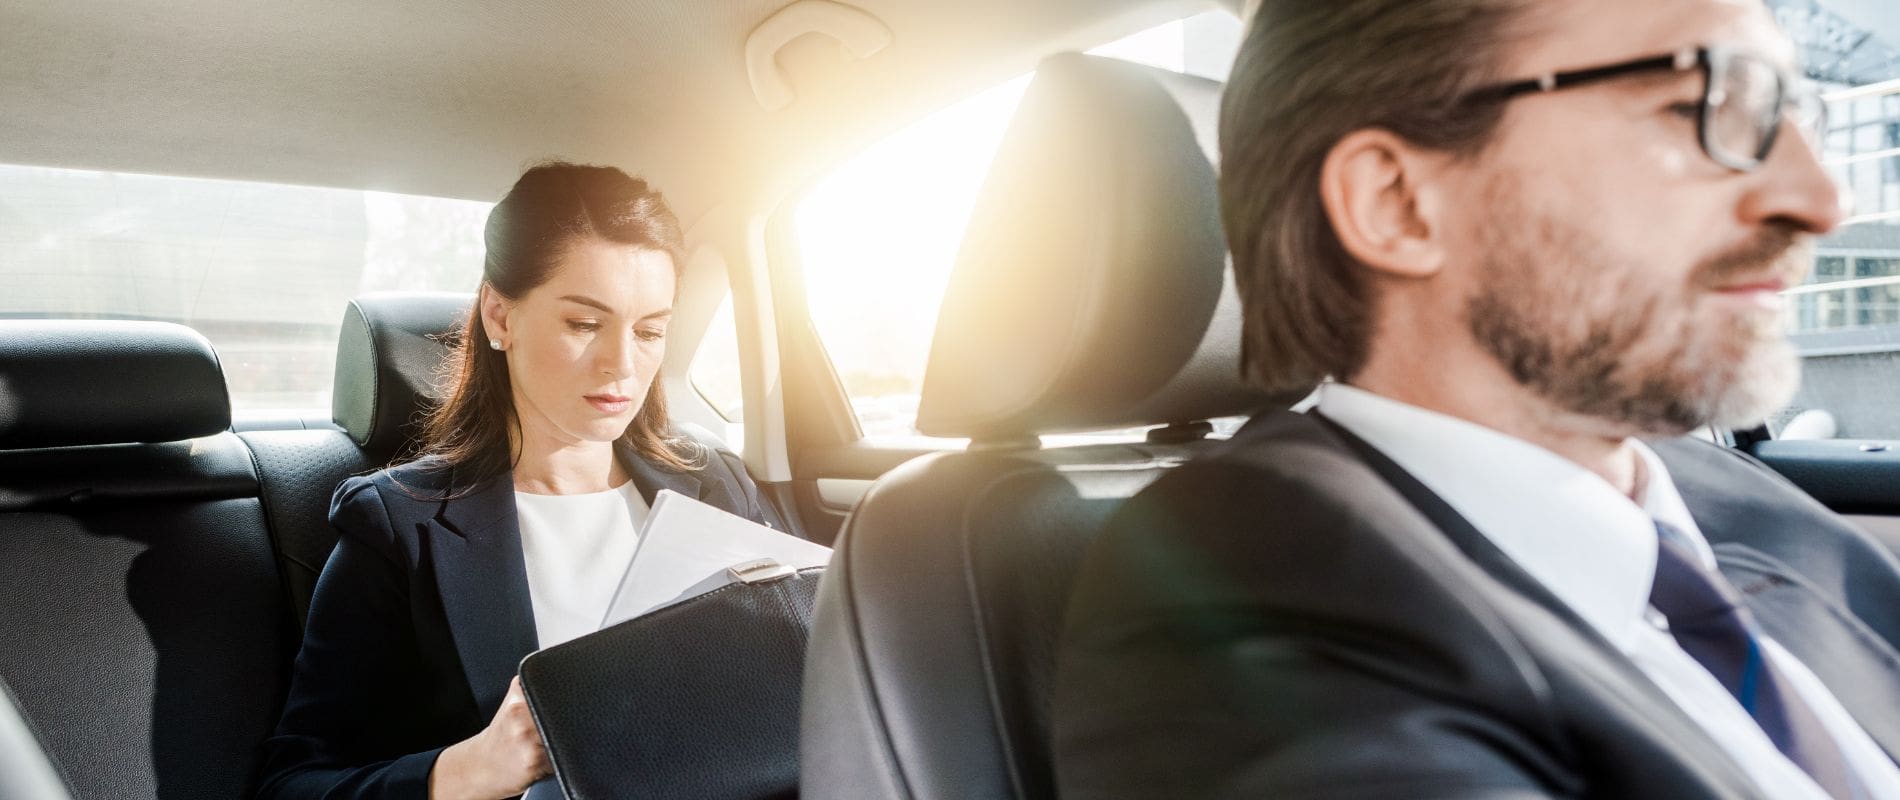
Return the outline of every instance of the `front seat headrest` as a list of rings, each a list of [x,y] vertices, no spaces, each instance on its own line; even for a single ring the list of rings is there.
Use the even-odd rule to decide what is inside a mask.
[[[1242,380],[1240,365],[1240,311],[1220,226],[1214,140],[1220,83],[1110,59],[1069,53],[1045,59],[1028,88],[981,191],[942,306],[924,384],[916,427],[927,435],[1013,441],[1044,433],[1192,422],[1247,412],[1272,398]]]
[[[231,426],[230,398],[217,356],[209,342],[192,328],[165,322],[101,320],[0,320],[0,449],[14,449],[176,441],[218,434]]]
[[[358,297],[347,305],[338,344],[333,397],[333,419],[365,450],[385,456],[403,452],[419,433],[421,417],[441,399],[438,377],[453,336],[459,335],[474,299],[471,293],[381,293]]]

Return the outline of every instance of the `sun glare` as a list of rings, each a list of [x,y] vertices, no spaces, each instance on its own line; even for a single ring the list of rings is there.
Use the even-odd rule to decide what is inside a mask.
[[[797,206],[795,217],[811,315],[870,436],[909,434],[941,298],[976,197],[1011,117],[1034,73],[1016,77],[937,112],[866,149],[818,183]],[[1187,59],[1187,21],[1174,21],[1093,49],[1092,53],[1180,71]]]
[[[870,373],[920,372],[954,255],[991,159],[1030,76],[1020,76],[945,109],[876,144],[827,177],[799,206],[796,217],[811,309],[836,363]]]

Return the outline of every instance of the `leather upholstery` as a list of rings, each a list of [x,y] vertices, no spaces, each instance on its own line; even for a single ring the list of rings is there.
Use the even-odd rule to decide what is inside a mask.
[[[200,439],[144,445],[131,444],[0,452],[0,512],[34,510],[62,512],[105,506],[122,506],[156,502],[205,501],[255,497],[258,483],[248,454],[234,435],[221,434]]]
[[[896,798],[924,800],[1054,797],[1049,757],[1048,706],[1054,647],[1072,582],[1089,542],[1121,503],[1206,444],[1196,442],[1176,445],[1096,445],[1061,449],[939,454],[911,462],[882,477],[853,513],[820,591],[807,668],[801,787],[807,798]]]
[[[247,793],[258,746],[275,721],[294,640],[265,527],[251,455],[229,426],[225,384],[216,357],[202,336],[177,325],[102,321],[0,323],[0,375],[8,384],[10,428],[0,440],[0,635],[0,674],[78,798],[235,797]]]
[[[275,430],[238,433],[251,452],[260,485],[261,495],[280,574],[298,625],[306,618],[318,576],[336,543],[337,533],[327,521],[328,504],[338,484],[351,475],[366,473],[383,465],[360,450],[344,432],[334,430]]]
[[[1033,434],[1200,420],[1240,413],[1269,399],[1241,379],[1238,297],[1231,280],[1219,218],[1212,135],[1221,85],[1215,82],[1103,58],[1066,54],[1046,59],[1029,86],[982,189],[940,312],[916,424],[926,434],[1006,441]]]
[[[0,481],[8,500],[0,513],[0,593],[8,613],[0,616],[0,671],[80,798],[233,797],[246,793],[257,747],[274,723],[294,636],[267,538],[248,453],[235,435],[224,433],[187,442],[0,452]]]
[[[134,504],[72,513],[17,512],[4,515],[7,536],[0,538],[0,586],[6,586],[8,614],[0,618],[0,673],[12,684],[27,715],[39,724],[48,748],[73,781],[76,794],[85,798],[236,797],[246,794],[258,747],[273,726],[284,687],[284,668],[295,641],[255,499]]]
[[[450,341],[464,321],[473,295],[445,293],[386,293],[358,297],[347,306],[337,355],[332,405],[335,420],[347,433],[325,430],[250,431],[240,434],[254,455],[279,566],[297,622],[305,620],[317,578],[336,543],[337,534],[327,521],[327,510],[336,487],[348,476],[365,474],[393,463],[410,449],[420,431],[416,422],[436,399],[435,380]]]
[[[473,301],[473,295],[452,293],[389,293],[358,297],[347,306],[340,335],[332,400],[334,419],[363,450],[386,458],[394,456],[419,433],[418,416],[439,398],[435,378],[451,337],[460,328]]]
[[[806,798],[933,800],[1054,797],[1048,709],[1054,654],[1072,583],[1090,543],[1122,503],[1170,469],[1211,446],[1191,423],[1248,410],[1264,399],[1239,384],[1238,321],[1218,231],[1211,146],[1216,85],[1103,59],[1066,55],[1047,60],[1030,86],[986,187],[939,325],[918,426],[928,432],[977,437],[972,449],[914,460],[880,478],[847,520],[818,599],[806,673],[800,788]],[[1070,429],[1178,423],[1148,443],[1037,449],[1033,434]]]
[[[755,585],[734,583],[602,631],[529,655],[520,665],[522,685],[560,783],[569,800],[602,800],[631,797],[647,800],[760,800],[798,796],[799,682],[815,591],[824,569],[812,567],[786,579]]]
[[[230,427],[229,397],[216,355],[205,338],[185,326],[159,322],[68,320],[0,320],[0,450],[134,442],[167,442],[215,434]]]
[[[232,432],[225,385],[215,354],[198,334],[178,325],[90,321],[0,322],[0,531],[0,642],[0,672],[49,755],[79,798],[248,796],[260,745],[276,723],[301,618],[336,535],[324,517],[330,497],[341,478],[379,466],[403,446],[404,422],[419,410],[443,347],[426,336],[451,331],[467,308],[467,296],[367,297],[351,309],[358,338],[339,354],[339,386],[375,394],[338,399],[338,409],[376,408],[384,422],[362,413],[357,428],[380,454],[362,449],[340,429]],[[27,757],[0,744],[0,785],[13,776],[11,759]],[[360,360],[379,357],[391,362],[367,367]]]

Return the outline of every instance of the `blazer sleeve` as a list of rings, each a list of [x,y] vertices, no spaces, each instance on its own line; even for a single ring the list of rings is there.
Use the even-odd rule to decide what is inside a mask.
[[[1576,777],[1558,756],[1557,734],[1534,719],[1540,704],[1507,654],[1458,597],[1361,509],[1314,494],[1282,477],[1229,466],[1205,470],[1189,464],[1129,502],[1093,547],[1079,578],[1058,651],[1052,714],[1059,794],[1067,800],[1094,798],[1538,798],[1570,794]]]
[[[717,457],[727,475],[726,479],[736,488],[735,495],[750,509],[743,515],[755,521],[786,533],[800,534],[787,525],[750,476],[743,462],[737,454],[722,448],[715,448]]]
[[[733,506],[726,510],[777,530],[802,537],[802,533],[788,525],[752,479],[742,459],[724,445],[723,441],[704,427],[689,423],[679,423],[676,430],[694,441],[708,454],[707,463],[702,475],[722,485]]]
[[[296,658],[288,699],[276,733],[265,743],[259,798],[310,798],[428,798],[428,775],[441,748],[390,756],[388,749],[407,738],[405,717],[423,713],[409,709],[404,696],[416,680],[417,644],[412,626],[408,576],[377,487],[364,478],[350,478],[337,489],[329,517],[341,536],[316,585],[301,650]]]

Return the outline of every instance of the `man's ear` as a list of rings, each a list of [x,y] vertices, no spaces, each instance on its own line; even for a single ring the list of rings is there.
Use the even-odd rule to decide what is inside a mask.
[[[486,337],[490,340],[498,340],[505,349],[509,344],[508,313],[513,303],[484,281],[480,289],[477,300]],[[477,346],[486,347],[490,346],[490,341],[476,342]]]
[[[1433,184],[1442,177],[1443,156],[1427,153],[1390,132],[1379,129],[1362,129],[1347,135],[1330,150],[1322,167],[1320,193],[1333,230],[1346,251],[1360,262],[1377,271],[1400,278],[1425,278],[1437,274],[1445,262],[1444,223],[1438,217],[1442,187]]]

